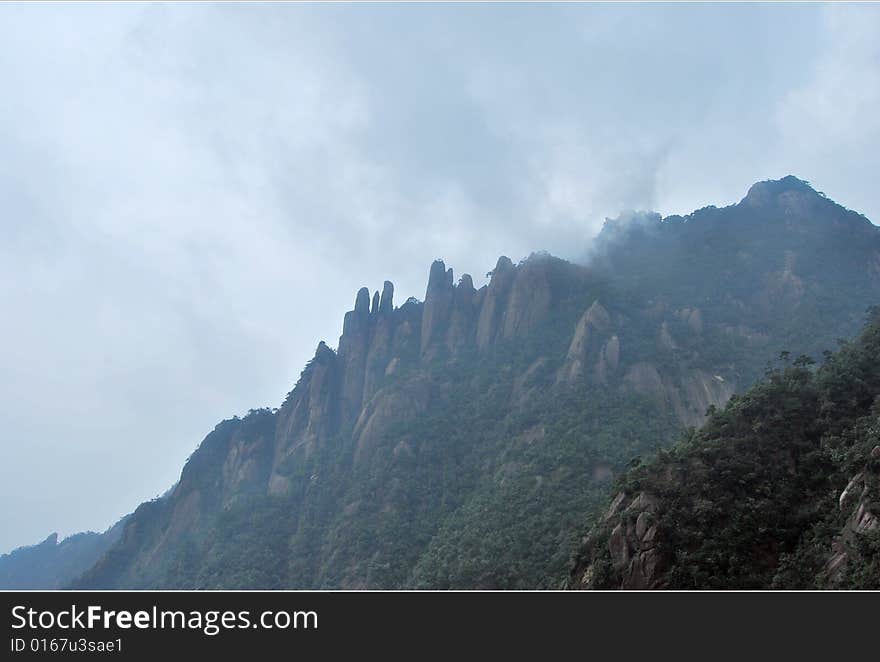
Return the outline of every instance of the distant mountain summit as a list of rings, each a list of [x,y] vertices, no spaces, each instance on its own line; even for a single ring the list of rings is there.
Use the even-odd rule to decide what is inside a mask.
[[[23,590],[36,588],[47,589],[62,589],[88,569],[118,540],[124,525],[124,519],[102,534],[91,532],[79,533],[59,541],[58,533],[53,533],[37,545],[22,547],[0,557],[0,588],[7,590]]]
[[[760,378],[767,362],[784,350],[818,356],[859,330],[865,309],[880,300],[880,230],[792,177],[754,185],[741,203],[723,208],[707,207],[684,217],[634,214],[606,223],[585,266],[538,253],[517,264],[501,256],[487,285],[477,289],[467,273],[457,279],[442,260],[430,265],[425,298],[395,306],[390,281],[379,290],[360,289],[335,349],[322,341],[279,410],[258,410],[218,424],[187,462],[179,482],[165,498],[143,504],[130,517],[120,538],[73,586],[84,588],[550,588],[563,584],[586,522],[592,522],[608,496],[612,480],[636,458],[669,446],[684,428],[702,425],[708,408],[719,408]]]
[[[755,205],[764,204],[781,195],[802,194],[810,197],[815,196],[825,198],[824,194],[816,191],[812,187],[807,181],[799,179],[793,175],[788,175],[777,180],[766,180],[758,182],[752,185],[742,202]]]

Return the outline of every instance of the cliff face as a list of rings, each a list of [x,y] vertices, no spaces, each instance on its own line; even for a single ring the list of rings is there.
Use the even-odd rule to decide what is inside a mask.
[[[839,494],[839,513],[829,512],[827,504],[806,490],[800,494],[801,502],[792,501],[785,507],[808,514],[798,529],[807,536],[806,542],[794,540],[784,532],[780,538],[765,535],[757,524],[740,532],[739,536],[759,542],[757,558],[735,543],[717,545],[739,567],[720,574],[701,558],[687,559],[688,555],[698,556],[705,542],[697,539],[717,535],[712,529],[692,530],[683,539],[670,534],[675,521],[665,497],[646,490],[618,492],[601,521],[586,540],[567,584],[572,589],[621,589],[625,590],[719,588],[755,589],[760,588],[839,588],[876,589],[880,583],[880,565],[878,489],[880,482],[880,446],[874,446],[864,466]],[[676,481],[719,480],[716,474],[698,460],[692,459],[687,471],[665,468],[666,490],[674,490]],[[832,539],[826,531],[812,533],[828,520],[837,521]],[[793,476],[796,472],[792,458],[781,455],[784,471]],[[711,507],[712,503],[705,500],[696,502],[696,507]],[[737,508],[731,515],[745,515]],[[819,544],[814,536],[823,536]]]
[[[706,209],[685,219],[651,217],[627,224],[609,222],[599,241],[603,251],[587,268],[539,253],[517,265],[501,256],[487,285],[477,289],[467,273],[458,280],[441,260],[431,264],[424,302],[412,299],[395,308],[393,284],[386,281],[380,293],[361,288],[345,318],[336,351],[323,342],[281,407],[222,422],[192,455],[171,495],[138,508],[119,542],[77,585],[84,587],[156,586],[503,587],[556,586],[577,541],[577,530],[607,493],[608,479],[634,456],[668,443],[679,428],[702,424],[708,407],[722,407],[736,390],[749,385],[779,348],[816,352],[833,345],[833,338],[851,335],[880,282],[870,266],[880,253],[878,230],[797,183],[753,189],[743,202],[725,210]],[[270,549],[273,571],[254,575],[246,549]],[[859,245],[828,243],[825,227],[837,222],[859,238]],[[789,299],[785,315],[767,312],[764,301],[779,296],[782,287]],[[828,298],[829,287],[841,279],[851,284]],[[545,534],[556,525],[566,533]]]
[[[852,477],[838,499],[838,509],[845,522],[832,542],[829,556],[823,569],[822,579],[833,587],[852,585],[859,588],[877,588],[880,584],[880,501],[880,445],[875,445],[872,449],[866,463],[856,475]]]

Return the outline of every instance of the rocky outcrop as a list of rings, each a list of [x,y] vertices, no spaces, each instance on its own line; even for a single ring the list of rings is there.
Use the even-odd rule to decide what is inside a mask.
[[[394,287],[392,283],[388,280],[384,281],[379,307],[379,313],[383,315],[390,315],[393,311],[393,299]]]
[[[673,572],[700,544],[700,535],[710,539],[715,531],[704,528],[700,534],[690,527],[684,539],[676,537],[669,527],[682,525],[670,520],[669,507],[674,504],[676,486],[689,482],[697,487],[718,476],[719,468],[708,465],[695,455],[687,463],[665,464],[662,469],[654,467],[652,480],[656,494],[642,488],[618,492],[602,518],[582,541],[582,546],[567,584],[570,589],[648,589],[681,588],[676,582],[687,581],[687,573],[673,578]],[[851,564],[864,564],[860,551],[864,539],[880,529],[880,514],[877,509],[880,492],[880,446],[875,446],[864,468],[851,479],[838,498],[838,508],[845,516],[845,525],[833,541],[824,568],[818,580],[821,587],[840,588]],[[797,464],[787,452],[780,451],[770,463],[790,478],[797,477]],[[705,496],[698,496],[679,506],[695,514],[712,511],[714,504]],[[756,555],[757,562],[772,567],[780,561],[778,550],[771,552],[775,545],[764,542],[767,551]],[[754,531],[754,536],[772,539],[773,531]],[[805,512],[816,505],[797,503],[798,507]],[[693,528],[694,522],[686,519],[686,525]],[[735,471],[728,462],[725,471]]]
[[[275,431],[273,468],[267,487],[270,494],[285,494],[289,485],[284,469],[293,459],[295,454],[308,457],[315,451],[322,440],[335,433],[341,422],[342,412],[340,406],[341,365],[338,356],[322,341],[318,346],[314,357],[278,413]]]
[[[385,281],[381,294],[376,290],[370,303],[369,289],[363,287],[357,294],[354,310],[346,313],[337,353],[321,342],[314,358],[278,414],[278,423],[275,444],[276,451],[273,472],[269,482],[269,493],[285,493],[287,482],[282,467],[289,465],[295,453],[310,455],[322,441],[331,437],[341,428],[355,424],[386,378],[417,357],[420,344],[424,305],[412,299],[396,310],[393,303],[394,289],[392,282]],[[445,268],[439,263],[441,275],[434,266],[434,289],[438,287],[438,275],[442,276],[440,283],[445,282]]]
[[[613,499],[603,519],[604,523],[613,527],[607,541],[607,548],[613,570],[621,579],[617,589],[638,590],[663,588],[662,572],[666,569],[666,561],[658,549],[657,498],[643,491],[633,496],[620,491]],[[587,553],[588,562],[580,561],[572,574],[573,580],[568,587],[579,589],[596,588],[597,570],[591,557]]]
[[[423,361],[432,361],[447,355],[455,356],[466,350],[484,351],[499,342],[528,336],[541,330],[542,326],[554,312],[554,308],[565,295],[566,289],[579,283],[583,273],[583,269],[543,254],[535,254],[516,266],[505,255],[499,258],[488,285],[476,291],[470,274],[464,274],[457,284],[453,286],[453,272],[440,260],[434,262],[431,268],[421,323],[421,342],[420,351]]]
[[[580,379],[607,386],[613,383],[622,383],[623,387],[653,400],[659,405],[672,410],[683,425],[696,427],[703,423],[709,406],[722,407],[734,393],[735,384],[718,374],[714,374],[702,368],[664,362],[662,371],[655,362],[640,360],[631,363],[623,359],[621,334],[627,333],[626,323],[620,320],[614,323],[609,313],[597,300],[581,316],[575,328],[564,360],[557,373],[557,384],[571,384]],[[701,312],[693,307],[676,310],[673,318],[678,320],[692,337],[700,336],[705,330]],[[665,354],[679,350],[679,345],[671,336],[668,320],[663,320],[658,329],[655,344],[658,353]],[[662,308],[655,307],[643,313],[652,320],[662,314]]]
[[[423,304],[414,298],[410,298],[401,306],[393,310],[393,333],[391,344],[390,360],[385,372],[389,374],[389,367],[393,364],[399,366],[404,363],[416,363],[419,359],[421,332],[421,324],[423,312]]]
[[[504,272],[509,269],[511,276],[516,270],[507,258],[500,258],[496,270],[500,275],[491,279],[495,284],[476,291],[470,274],[463,274],[458,283],[453,286],[453,269],[447,269],[442,261],[435,261],[431,269],[421,324],[421,358],[429,362],[447,355],[454,356],[477,345],[485,350],[496,335],[497,318],[507,318],[506,288]],[[483,323],[483,340],[478,334],[478,326]],[[484,313],[486,321],[481,323]]]
[[[815,192],[808,183],[790,175],[778,180],[771,180],[759,182],[752,185],[740,204],[756,209],[765,210],[777,210],[781,212],[781,217],[790,216],[808,217],[816,212],[826,199]]]
[[[477,291],[474,287],[472,277],[468,274],[463,274],[455,289],[453,297],[451,315],[446,340],[447,349],[454,354],[474,344],[480,300],[477,295]]]
[[[412,421],[425,412],[430,399],[430,382],[423,375],[412,379],[402,388],[385,389],[378,392],[363,409],[355,424],[353,435],[355,442],[355,461],[356,465],[362,462],[370,450],[376,447],[381,438],[391,425]]]
[[[340,407],[343,419],[347,420],[354,419],[362,407],[367,356],[372,333],[369,289],[362,288],[358,292],[354,310],[345,314],[342,335],[339,340],[338,355],[340,366],[341,388],[341,398]]]
[[[874,446],[865,467],[851,479],[839,496],[838,505],[841,512],[848,515],[844,527],[832,544],[831,554],[824,568],[828,583],[832,586],[839,585],[853,559],[859,559],[859,540],[865,538],[867,534],[880,529],[880,456],[880,446]]]
[[[528,261],[518,268],[505,306],[501,336],[506,339],[525,336],[534,332],[547,317],[554,300],[554,293],[550,282],[549,273],[550,261],[546,258],[537,257]]]
[[[436,260],[431,266],[424,304],[421,331],[421,352],[424,356],[432,346],[437,344],[437,339],[443,338],[447,329],[455,291],[453,283],[453,272],[451,268],[447,270],[442,260]]]
[[[572,383],[584,376],[589,359],[594,350],[602,346],[602,342],[611,326],[611,317],[607,310],[596,299],[580,318],[575,328],[564,362],[557,375],[557,382]]]
[[[712,375],[704,370],[695,368],[684,370],[674,379],[672,375],[661,375],[656,366],[649,362],[638,362],[628,368],[623,381],[635,392],[653,399],[658,403],[670,408],[685,427],[699,427],[705,420],[707,411],[711,407],[721,408],[725,405],[735,392],[734,384],[719,375]]]
[[[699,427],[706,420],[706,413],[710,407],[721,408],[729,401],[735,391],[735,386],[733,382],[726,380],[720,375],[713,375],[701,369],[690,369],[683,374],[680,381],[680,386],[676,388],[669,379],[664,382],[668,400],[681,423],[688,427]]]
[[[618,371],[620,360],[620,342],[617,335],[613,335],[603,346],[599,354],[599,358],[596,365],[594,373],[594,378],[597,383],[606,384],[611,376]]]
[[[261,494],[265,492],[272,466],[274,437],[272,429],[267,428],[256,434],[252,430],[244,431],[231,439],[226,451],[226,455],[220,473],[222,481],[221,495],[224,506],[246,495]]]
[[[394,334],[396,326],[393,307],[393,284],[385,280],[380,300],[378,291],[374,297],[374,312],[372,316],[373,327],[365,367],[363,401],[368,401],[379,387],[386,375],[386,369],[392,357]]]
[[[515,277],[515,269],[510,259],[504,255],[498,259],[495,269],[491,273],[491,279],[482,301],[482,305],[478,319],[476,340],[478,348],[486,349],[498,334],[498,330],[504,325],[505,303]]]

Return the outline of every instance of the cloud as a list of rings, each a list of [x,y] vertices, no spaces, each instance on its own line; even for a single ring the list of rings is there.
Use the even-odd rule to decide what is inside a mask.
[[[502,252],[515,260],[542,248],[569,258],[582,255],[604,218],[633,207],[671,213],[738,200],[752,182],[793,172],[868,214],[880,212],[875,182],[877,142],[875,10],[791,6],[418,5],[200,4],[179,5],[1,5],[0,10],[0,204],[3,238],[0,242],[0,358],[6,377],[0,387],[0,549],[85,528],[101,528],[174,482],[186,456],[218,420],[254,407],[279,404],[321,338],[334,345],[358,287],[394,280],[398,300],[423,295],[428,265],[436,257],[480,280]]]
[[[880,166],[880,113],[876,112],[880,104],[880,6],[833,5],[824,7],[822,17],[823,34],[818,41],[818,55],[814,62],[805,66],[806,78],[787,92],[777,105],[775,119],[785,150],[785,164],[808,163],[809,170],[804,177],[811,178],[843,203],[865,213],[876,222],[880,217],[880,205],[871,184]]]

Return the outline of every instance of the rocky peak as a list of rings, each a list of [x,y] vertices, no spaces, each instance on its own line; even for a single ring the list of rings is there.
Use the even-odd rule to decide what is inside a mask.
[[[503,274],[513,269],[515,267],[509,257],[501,255],[498,259],[494,270],[490,273],[493,278],[497,275]]]
[[[341,365],[342,420],[354,419],[362,404],[366,361],[372,333],[374,319],[370,314],[370,296],[368,288],[364,287],[358,291],[354,310],[345,313],[342,336],[340,337],[338,354]]]
[[[475,290],[472,278],[470,274],[465,273],[461,277],[458,286],[458,290],[461,291],[474,292]]]
[[[424,355],[434,341],[442,337],[447,327],[455,288],[453,284],[453,272],[451,268],[447,270],[442,260],[437,260],[432,263],[426,292],[422,322],[421,351]]]
[[[596,348],[601,346],[602,341],[606,336],[611,326],[611,318],[609,313],[596,299],[583,314],[576,325],[566,356],[565,362],[558,372],[557,380],[561,382],[573,382],[582,376],[589,356]],[[609,348],[609,353],[613,355],[615,370],[619,357],[619,341],[615,340],[614,346]],[[603,376],[600,381],[605,381]]]
[[[334,351],[323,341],[320,341],[316,349],[314,360],[316,362],[325,363],[329,360],[335,359],[336,355]]]
[[[476,294],[476,290],[473,285],[472,277],[468,274],[463,274],[454,290],[453,297],[453,309],[462,313],[467,314],[471,313],[474,305],[474,298]]]
[[[433,262],[430,269],[426,295],[426,302],[432,293],[443,291],[453,286],[453,271],[450,267],[447,271],[444,261],[438,259]]]
[[[360,313],[369,313],[370,309],[370,297],[369,288],[363,287],[357,292],[354,311]]]
[[[868,221],[858,214],[850,212],[815,190],[805,181],[790,175],[781,179],[759,182],[753,185],[738,206],[769,214],[773,218],[784,219],[790,223],[792,219],[797,219],[799,225],[803,224],[821,227],[843,223],[846,227],[861,228]]]
[[[315,357],[313,361],[315,363],[327,363],[334,360],[336,358],[336,354],[323,340],[317,344],[319,345],[315,350]]]
[[[611,320],[609,313],[601,304],[597,299],[591,305],[584,314],[582,319],[584,324],[595,328],[601,331],[605,331],[610,326]]]
[[[483,299],[477,326],[476,338],[478,347],[484,349],[494,340],[503,323],[507,298],[516,273],[516,269],[510,259],[502,255],[497,261],[495,269],[490,273],[491,279]]]
[[[392,283],[386,280],[384,283],[379,306],[379,312],[383,314],[390,314],[393,310],[393,297],[394,287]]]
[[[775,204],[781,197],[803,196],[816,198],[821,197],[807,182],[791,175],[789,175],[778,180],[767,180],[755,183],[749,189],[747,194],[740,203],[753,207],[761,207]]]
[[[504,322],[501,331],[502,337],[507,339],[527,335],[540,327],[550,313],[558,295],[553,286],[554,259],[544,254],[533,254],[514,271],[513,283],[505,305]]]
[[[446,336],[446,346],[453,355],[464,347],[470,345],[473,341],[479,305],[471,276],[467,274],[463,274],[453,291],[450,314]]]

